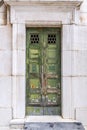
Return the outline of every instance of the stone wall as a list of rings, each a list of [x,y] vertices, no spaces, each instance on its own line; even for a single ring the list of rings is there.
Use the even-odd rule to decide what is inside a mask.
[[[12,59],[12,55],[11,52],[12,50],[11,43],[12,45],[11,40],[12,37],[11,32],[11,25],[0,25],[0,130],[8,130],[9,122],[12,118],[12,111],[11,104],[12,88],[12,80],[11,76],[12,76],[11,70],[12,62],[11,63]]]
[[[80,12],[80,23],[81,21],[80,25],[76,25],[75,33],[76,33],[75,39],[76,37],[75,49],[73,57],[74,58],[73,61],[74,62],[73,65],[74,65],[73,68],[75,71],[74,77],[72,79],[72,84],[74,88],[74,102],[75,114],[76,114],[75,116],[77,120],[83,122],[85,126],[86,124],[87,126],[87,101],[86,103],[87,95],[87,64],[86,66],[87,62],[87,0],[84,0],[84,1],[81,7]]]
[[[87,0],[84,0],[83,4],[81,6],[80,13],[80,17],[79,19],[80,21],[78,25],[74,25],[74,33],[75,43],[71,46],[73,46],[72,53],[72,76],[71,81],[73,90],[73,97],[74,115],[74,119],[75,119],[82,122],[85,125],[87,125],[87,85]],[[10,24],[5,25],[3,24],[6,24],[6,19],[4,22],[3,19],[1,21],[0,28],[0,130],[10,130],[9,125],[10,122],[12,118],[12,88],[12,48],[12,27]],[[0,15],[1,17],[1,14],[4,19],[6,15],[2,15],[3,14],[7,14],[3,12],[3,9],[1,9]],[[67,78],[66,76],[66,80],[67,82]],[[68,82],[67,83],[68,85]]]

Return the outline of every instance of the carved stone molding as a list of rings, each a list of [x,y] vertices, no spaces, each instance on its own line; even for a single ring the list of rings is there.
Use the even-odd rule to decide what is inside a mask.
[[[84,0],[4,0],[7,4],[12,5],[27,5],[39,3],[42,4],[50,4],[48,3],[53,4],[58,4],[60,6],[68,6],[66,5],[76,7],[80,5],[83,1]]]
[[[11,22],[13,26],[12,27],[13,32],[12,35],[12,74],[13,75],[12,80],[13,93],[12,98],[13,118],[14,119],[24,119],[25,117],[25,99],[26,83],[25,77],[26,69],[25,65],[26,51],[26,26],[30,27],[39,26],[43,26],[47,27],[52,26],[50,27],[56,26],[56,27],[60,26],[62,27],[62,31],[61,38],[62,36],[61,43],[63,47],[67,42],[67,40],[69,44],[73,44],[75,39],[74,36],[74,26],[76,25],[68,25],[74,23],[75,23],[79,21],[79,9],[80,5],[82,2],[82,0],[43,0],[31,0],[33,1],[27,0],[22,1],[24,0],[19,1],[15,0],[5,0],[6,4],[10,5],[10,22]],[[61,53],[62,51],[62,56],[61,60],[63,65],[62,68],[62,116],[63,118],[74,119],[74,110],[73,99],[72,76],[71,78],[72,72],[72,51],[67,51],[69,52],[64,51],[62,47]],[[54,117],[49,118],[54,120]],[[67,65],[68,67],[70,69],[67,69]],[[67,74],[66,70],[68,70]],[[39,118],[39,120],[43,117]],[[23,124],[23,121],[19,121],[22,122]],[[55,118],[58,119],[58,118],[59,117]],[[65,62],[68,61],[70,62]],[[18,120],[16,123],[17,124]]]
[[[0,25],[5,25],[7,22],[7,9],[6,5],[5,5],[3,0],[1,1],[0,2]]]
[[[44,0],[46,1],[42,0],[34,0],[36,1],[32,0],[33,1],[29,0],[24,0],[26,1],[21,0],[17,1],[18,0],[4,0],[6,4],[10,5],[11,9],[10,16],[11,21],[9,22],[14,23],[28,23],[28,22],[33,24],[33,26],[37,24],[37,23],[41,21],[45,23],[46,25],[46,23],[50,23],[50,26],[52,23],[52,26],[54,22],[56,23],[67,24],[78,23],[79,21],[79,8],[81,4],[84,1],[82,0]],[[51,23],[50,22],[51,20]]]
[[[0,0],[0,8],[4,3],[4,1],[2,0]]]

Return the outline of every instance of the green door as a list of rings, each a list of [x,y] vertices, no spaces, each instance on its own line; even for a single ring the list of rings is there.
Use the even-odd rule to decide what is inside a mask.
[[[61,35],[60,28],[27,28],[26,33],[26,41],[27,45],[26,46],[26,115],[60,115],[61,113],[61,72],[61,54],[60,39]]]

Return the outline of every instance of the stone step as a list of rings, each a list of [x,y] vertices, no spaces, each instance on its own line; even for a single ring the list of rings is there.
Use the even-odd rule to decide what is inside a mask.
[[[69,123],[63,122],[57,122],[59,123],[56,122],[54,123],[25,123],[24,128],[24,130],[85,130],[82,124],[78,122],[67,122]]]

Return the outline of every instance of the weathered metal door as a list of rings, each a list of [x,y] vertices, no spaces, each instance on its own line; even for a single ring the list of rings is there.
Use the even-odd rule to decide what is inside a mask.
[[[26,35],[26,43],[27,41],[26,50],[26,114],[29,115],[60,115],[61,113],[61,84],[60,86],[61,80],[61,56],[60,37],[61,35],[60,28],[27,28]]]

